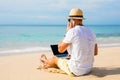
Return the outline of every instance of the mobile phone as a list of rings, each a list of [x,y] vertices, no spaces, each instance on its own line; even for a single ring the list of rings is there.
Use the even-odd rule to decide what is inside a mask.
[[[74,26],[74,21],[72,19],[70,22],[72,26],[73,28]]]

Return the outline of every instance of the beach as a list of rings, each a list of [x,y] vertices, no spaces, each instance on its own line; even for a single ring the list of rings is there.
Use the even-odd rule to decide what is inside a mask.
[[[96,34],[96,38],[99,48],[99,53],[95,58],[94,66],[91,73],[87,75],[83,76],[76,77],[72,77],[65,74],[64,73],[63,71],[57,69],[51,68],[46,70],[42,70],[38,69],[39,65],[39,58],[42,53],[45,53],[49,58],[52,57],[52,53],[50,47],[51,44],[58,44],[63,38],[66,32],[66,25],[49,25],[47,26],[0,26],[0,80],[56,80],[54,79],[61,80],[119,80],[120,78],[120,64],[119,60],[120,56],[120,26],[112,25],[111,26],[107,25],[99,26],[101,25],[97,25],[87,26]]]
[[[101,47],[103,48],[99,48],[99,53],[95,58],[94,66],[91,73],[87,75],[76,77],[72,77],[62,73],[61,74],[59,70],[57,71],[56,69],[52,69],[52,68],[47,70],[43,70],[37,69],[39,66],[39,58],[42,53],[45,53],[49,58],[53,56],[52,55],[51,51],[37,53],[27,54],[17,54],[6,56],[0,56],[0,80],[56,80],[54,79],[61,80],[119,80],[120,78],[120,47]]]
[[[0,80],[120,80],[120,23],[120,6],[119,4],[120,0],[91,0],[93,1],[85,0],[69,0],[71,1],[66,0],[62,1],[63,0],[28,0],[1,0],[0,3]],[[56,50],[52,48],[52,45],[60,45],[56,48],[59,48],[59,52],[63,52],[65,47],[71,59],[69,65],[71,73],[69,76],[63,71],[57,68],[42,69],[40,65],[40,56],[43,63],[46,58],[41,54],[46,54],[47,58],[51,58],[56,54]],[[88,72],[92,65],[93,67],[90,73],[85,75],[79,76],[72,75],[73,72],[75,75],[83,73]],[[67,64],[66,64],[61,66],[64,67],[65,65],[68,71],[69,69]],[[93,53],[97,54],[97,49],[99,54],[95,57]],[[55,58],[52,60],[56,63],[57,59]],[[67,63],[61,60],[60,63]],[[52,67],[53,65],[51,60],[50,63]],[[96,49],[93,51],[93,46]],[[89,64],[94,62],[94,65]],[[45,67],[50,65],[45,64]],[[61,68],[59,64],[57,65]],[[81,73],[78,71],[82,71]],[[80,70],[79,65],[81,68]],[[53,54],[54,51],[54,55]]]

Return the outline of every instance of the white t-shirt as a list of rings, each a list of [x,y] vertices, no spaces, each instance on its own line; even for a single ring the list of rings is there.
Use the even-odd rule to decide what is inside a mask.
[[[76,75],[78,76],[81,75],[86,74],[90,72],[93,66],[94,58],[94,49],[96,41],[96,37],[94,33],[86,27],[82,26],[75,26],[75,27],[71,29],[67,32],[65,37],[63,41],[65,43],[71,43],[67,50],[69,50],[67,51],[71,54],[71,58],[68,62],[68,65],[71,71],[72,72]]]

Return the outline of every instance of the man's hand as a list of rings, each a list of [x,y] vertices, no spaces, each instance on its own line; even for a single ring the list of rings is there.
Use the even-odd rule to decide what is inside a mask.
[[[68,59],[68,61],[71,57],[71,55],[69,53],[66,59]]]
[[[67,26],[67,30],[65,31],[67,31],[72,28],[73,28],[73,25],[70,21]]]
[[[94,50],[94,54],[95,56],[98,55],[98,47],[96,42]]]

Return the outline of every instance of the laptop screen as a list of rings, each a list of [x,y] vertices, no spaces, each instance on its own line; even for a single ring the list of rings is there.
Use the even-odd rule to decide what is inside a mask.
[[[61,53],[59,53],[58,49],[58,45],[50,45],[53,53],[54,55],[59,57],[60,56],[67,56],[68,54],[67,49],[65,52]]]

